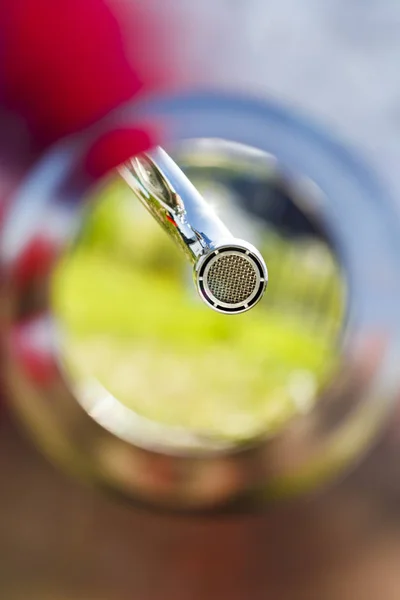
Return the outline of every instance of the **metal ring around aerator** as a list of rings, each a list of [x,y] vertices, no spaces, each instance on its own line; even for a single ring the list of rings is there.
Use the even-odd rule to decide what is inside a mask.
[[[268,281],[268,272],[263,258],[256,249],[246,242],[239,241],[235,244],[229,243],[219,246],[201,258],[195,268],[195,277],[200,295],[208,306],[219,312],[229,314],[239,314],[248,310],[257,304],[263,297]],[[224,267],[223,274],[218,277],[218,282],[210,282],[210,273],[213,267],[228,257],[236,261],[240,260],[240,264],[246,264],[248,275],[252,277],[252,281],[247,283],[251,287],[247,292],[245,286],[247,282],[240,279],[240,268],[235,261],[231,267]],[[236,298],[225,299],[214,289],[217,283],[219,288],[226,277],[236,279],[234,287],[230,292],[239,295],[246,291],[245,297],[241,295]]]

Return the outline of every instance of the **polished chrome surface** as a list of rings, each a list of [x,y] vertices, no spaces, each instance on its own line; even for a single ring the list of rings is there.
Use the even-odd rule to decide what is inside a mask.
[[[234,314],[247,311],[259,301],[265,291],[268,278],[267,268],[260,253],[245,242],[235,240],[231,233],[173,160],[163,149],[158,147],[150,153],[134,157],[118,169],[121,175],[147,209],[184,252],[194,265],[196,282],[201,297],[205,303],[215,310],[227,314]],[[207,256],[207,266],[205,271],[199,266]],[[231,253],[229,261],[226,255],[227,247]],[[223,246],[224,256],[218,255]]]
[[[119,168],[120,173],[139,199],[159,223],[174,239],[193,263],[221,240],[232,237],[229,231],[176,164],[162,148],[156,148],[150,153],[133,158]]]
[[[1,299],[3,342],[3,375],[12,405],[21,417],[40,446],[57,462],[91,482],[142,503],[173,510],[254,509],[279,498],[303,494],[344,473],[366,453],[392,414],[397,399],[400,380],[398,365],[400,356],[399,271],[400,246],[396,214],[387,193],[368,169],[337,141],[274,104],[234,98],[196,95],[179,98],[167,98],[128,108],[81,138],[70,139],[67,144],[57,147],[35,169],[19,191],[5,224],[0,248],[3,268]],[[57,328],[48,294],[53,267],[81,219],[88,186],[74,180],[78,168],[99,135],[122,125],[135,127],[150,119],[164,123],[167,134],[160,140],[164,148],[190,138],[224,138],[252,146],[274,155],[285,168],[314,182],[322,191],[321,201],[314,207],[319,220],[328,227],[349,285],[347,316],[339,350],[341,358],[336,376],[323,389],[313,411],[301,415],[275,436],[262,436],[245,444],[216,444],[207,437],[197,437],[149,422],[133,412],[128,441],[121,431],[121,423],[115,422],[106,429],[84,411],[60,368],[57,344]],[[35,243],[43,245],[44,239],[49,245],[46,262],[30,270],[24,280],[18,270],[22,257]]]

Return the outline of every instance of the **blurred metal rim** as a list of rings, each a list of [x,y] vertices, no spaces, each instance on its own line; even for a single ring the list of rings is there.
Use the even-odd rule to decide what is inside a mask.
[[[94,484],[148,506],[179,511],[254,510],[274,499],[307,492],[348,469],[364,454],[390,416],[400,385],[400,312],[398,307],[400,294],[400,242],[398,216],[389,197],[367,167],[337,141],[284,108],[267,101],[218,95],[212,93],[150,99],[143,103],[124,107],[85,133],[58,145],[35,167],[17,193],[3,229],[0,245],[2,272],[1,312],[2,316],[3,374],[9,392],[10,404],[23,419],[36,441],[57,463]],[[273,155],[283,167],[316,183],[323,193],[314,209],[330,233],[347,279],[349,292],[346,327],[341,350],[343,365],[310,414],[295,419],[276,437],[258,439],[241,446],[220,443],[183,431],[164,427],[131,413],[132,430],[128,439],[121,438],[117,419],[105,429],[84,411],[65,382],[57,356],[57,325],[52,318],[48,290],[53,265],[79,225],[83,200],[92,182],[82,174],[82,163],[98,137],[117,128],[140,128],[143,123],[158,123],[165,147],[193,138],[219,138],[249,145]]]

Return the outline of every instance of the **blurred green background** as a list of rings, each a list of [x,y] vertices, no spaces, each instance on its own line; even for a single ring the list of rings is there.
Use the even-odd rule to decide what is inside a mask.
[[[257,307],[242,315],[222,315],[211,310],[200,301],[193,286],[190,266],[185,258],[138,201],[122,179],[114,175],[89,200],[83,227],[73,247],[66,253],[55,274],[53,290],[54,308],[62,323],[62,357],[71,378],[76,384],[95,379],[124,404],[139,414],[165,424],[185,427],[223,439],[244,440],[265,431],[272,433],[294,415],[311,410],[319,390],[335,369],[337,339],[343,312],[343,287],[338,267],[327,245],[317,239],[304,239],[296,242],[267,227],[258,245],[268,265],[269,285],[265,297]]]

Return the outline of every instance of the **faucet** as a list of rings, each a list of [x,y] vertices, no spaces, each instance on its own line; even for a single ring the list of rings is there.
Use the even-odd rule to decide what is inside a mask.
[[[150,152],[138,155],[119,167],[120,174],[144,206],[181,249],[193,266],[195,284],[202,300],[215,311],[226,314],[236,314],[245,312],[254,307],[264,295],[268,281],[268,271],[263,258],[258,250],[248,242],[235,238],[215,212],[169,155],[159,146]]]

